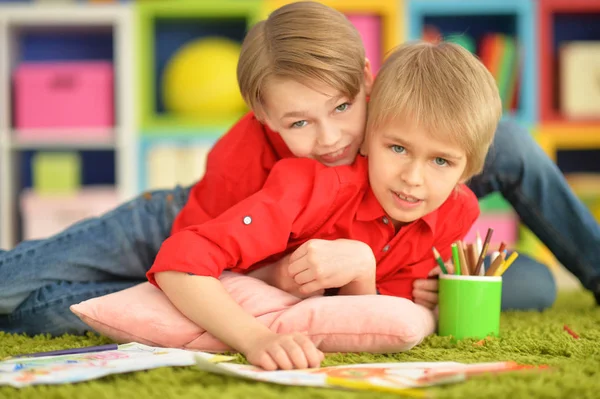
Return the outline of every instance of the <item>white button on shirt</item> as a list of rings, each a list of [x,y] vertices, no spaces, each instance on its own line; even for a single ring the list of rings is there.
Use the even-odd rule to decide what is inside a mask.
[[[388,218],[384,216],[382,219],[382,221],[384,224],[388,224],[389,220]]]
[[[390,245],[385,245],[382,250],[383,252],[387,252],[390,248]]]
[[[246,225],[248,225],[252,223],[252,218],[249,216],[245,216],[243,219],[243,223]]]

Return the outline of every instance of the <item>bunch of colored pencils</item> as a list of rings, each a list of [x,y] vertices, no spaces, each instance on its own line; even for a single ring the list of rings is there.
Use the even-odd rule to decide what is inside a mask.
[[[485,266],[485,258],[488,252],[491,239],[493,233],[493,229],[489,228],[483,243],[479,232],[476,233],[476,241],[473,243],[465,243],[461,240],[455,242],[451,245],[452,255],[452,261],[455,275],[476,276],[501,276],[512,264],[519,255],[517,252],[513,252],[507,259],[507,252],[505,243],[501,242],[497,251],[492,252],[489,265]],[[438,250],[434,246],[433,251],[434,257],[444,274],[449,274],[446,266]]]

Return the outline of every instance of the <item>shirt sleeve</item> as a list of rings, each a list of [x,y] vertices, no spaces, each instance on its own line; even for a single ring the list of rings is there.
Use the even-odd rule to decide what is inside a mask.
[[[249,113],[239,121],[224,135],[217,142],[210,151],[206,160],[206,171],[203,177],[191,188],[188,200],[175,219],[171,231],[171,235],[187,227],[203,223],[214,218],[244,199],[259,191],[266,181],[270,168],[275,162],[267,146],[262,124]],[[252,150],[253,156],[245,153],[248,149]]]
[[[451,244],[464,238],[480,215],[480,210],[477,198],[472,191],[465,186],[461,186],[451,204],[446,204],[452,209],[445,213],[444,219],[437,222],[442,224],[437,226],[433,244],[440,253],[442,259],[447,260],[451,258]],[[419,261],[402,268],[394,275],[382,282],[378,282],[377,287],[381,294],[404,297],[413,300],[412,294],[414,281],[418,279],[425,279],[430,271],[437,266],[431,250],[427,250]]]
[[[172,228],[171,234],[176,233],[184,228],[206,222],[216,217],[224,211],[248,196],[245,192],[233,190],[231,187],[231,182],[220,174],[208,170],[202,178],[191,190],[187,202],[177,216]]]
[[[290,240],[305,237],[316,230],[326,219],[331,212],[340,186],[339,178],[333,169],[309,159],[287,159],[279,162],[273,169],[262,190],[235,205],[216,218],[202,224],[188,227],[174,234],[164,242],[147,276],[150,282],[156,286],[155,273],[167,271],[175,271],[207,276],[219,277],[223,270],[235,267],[245,269],[272,255],[284,252]]]

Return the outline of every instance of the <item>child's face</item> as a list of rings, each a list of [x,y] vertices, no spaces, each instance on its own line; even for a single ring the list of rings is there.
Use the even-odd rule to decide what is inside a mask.
[[[407,127],[400,124],[390,123],[377,130],[368,140],[367,149],[370,184],[376,197],[390,218],[399,226],[416,220],[435,210],[443,204],[460,181],[465,170],[467,158],[464,150],[457,145],[435,138],[417,127]]]
[[[366,98],[369,87],[362,89],[355,99],[350,99],[340,95],[337,91],[327,87],[319,88],[319,91],[292,80],[273,80],[265,87],[264,104],[265,114],[261,117],[271,129],[279,133],[288,147],[295,156],[314,159],[328,166],[332,166],[350,164],[354,161],[364,137],[364,132],[366,120]]]

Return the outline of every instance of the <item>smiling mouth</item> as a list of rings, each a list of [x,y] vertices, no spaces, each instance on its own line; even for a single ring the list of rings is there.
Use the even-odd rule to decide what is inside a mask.
[[[340,149],[320,156],[321,159],[327,162],[333,162],[345,157],[350,147],[349,145],[344,147]]]
[[[416,203],[421,201],[421,199],[408,195],[402,193],[394,192],[398,198],[410,203]]]

